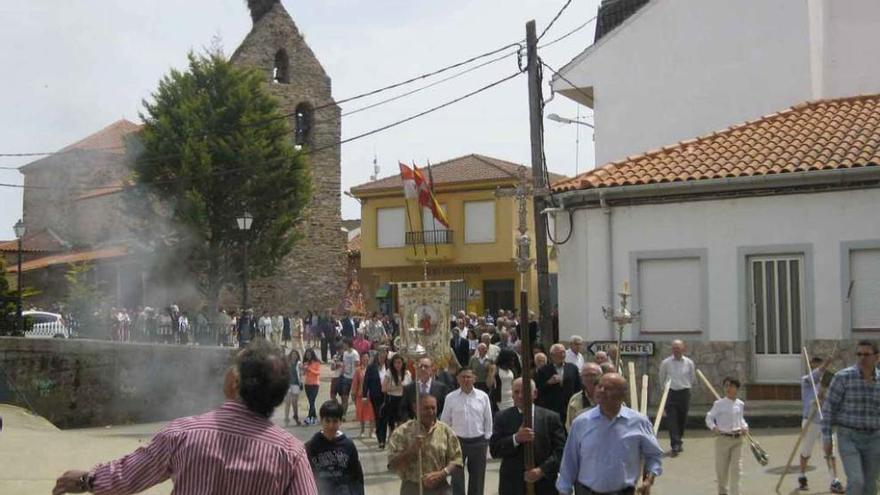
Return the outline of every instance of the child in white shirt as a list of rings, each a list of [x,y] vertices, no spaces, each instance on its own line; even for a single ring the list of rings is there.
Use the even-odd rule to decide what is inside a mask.
[[[711,409],[706,416],[706,426],[717,434],[715,446],[716,454],[716,472],[719,495],[740,495],[740,480],[742,469],[742,452],[743,438],[748,431],[748,426],[743,417],[744,402],[736,397],[741,384],[736,378],[728,377],[723,381],[725,396],[715,401]]]

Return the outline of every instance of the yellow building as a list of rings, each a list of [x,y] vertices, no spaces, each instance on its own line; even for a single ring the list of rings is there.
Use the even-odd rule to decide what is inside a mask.
[[[480,155],[472,154],[436,164],[431,167],[435,193],[450,222],[449,230],[434,220],[429,210],[421,211],[416,201],[405,199],[399,174],[353,187],[349,192],[361,202],[360,277],[370,282],[364,285],[377,289],[369,295],[368,307],[388,312],[396,310],[396,300],[391,282],[423,280],[426,271],[429,280],[462,280],[453,291],[453,310],[463,309],[480,314],[487,310],[514,309],[518,304],[520,281],[513,262],[516,252],[515,238],[517,234],[518,214],[516,198],[496,196],[498,188],[511,189],[519,182],[521,167],[531,179],[531,169],[506,161]],[[527,283],[530,310],[537,310],[537,278],[533,267]],[[551,303],[556,304],[556,261],[551,248],[549,268],[551,283]],[[532,202],[528,201],[529,232],[534,244]],[[562,177],[551,173],[551,183]]]

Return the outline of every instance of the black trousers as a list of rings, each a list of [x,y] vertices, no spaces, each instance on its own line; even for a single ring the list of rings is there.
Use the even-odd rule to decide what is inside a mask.
[[[318,394],[319,385],[305,385],[305,390],[309,405],[308,418],[316,418],[317,414],[315,405],[315,401]]]
[[[333,343],[330,339],[322,338],[321,341],[321,358],[324,363],[328,363],[328,350],[330,359],[334,355]]]
[[[683,389],[679,390],[670,390],[665,408],[666,416],[666,422],[670,437],[670,443],[672,448],[680,448],[682,445],[682,439],[684,435],[686,421],[688,416],[690,397],[690,389]]]
[[[370,400],[373,408],[375,419],[375,432],[378,443],[382,445],[386,443],[388,424],[388,415],[382,410],[382,406],[385,400],[384,394],[379,396],[370,396]]]

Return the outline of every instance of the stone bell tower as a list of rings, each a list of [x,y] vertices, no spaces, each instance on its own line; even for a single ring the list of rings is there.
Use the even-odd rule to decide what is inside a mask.
[[[291,116],[292,140],[310,151],[307,157],[313,181],[313,197],[306,210],[299,228],[302,236],[274,276],[255,280],[252,285],[252,305],[258,310],[291,313],[295,310],[322,310],[338,307],[345,290],[346,240],[341,221],[341,177],[339,141],[341,132],[340,112],[331,95],[331,80],[303,38],[293,20],[279,0],[247,0],[254,26],[230,59],[236,66],[256,69],[264,75],[265,89],[279,100],[282,112]]]

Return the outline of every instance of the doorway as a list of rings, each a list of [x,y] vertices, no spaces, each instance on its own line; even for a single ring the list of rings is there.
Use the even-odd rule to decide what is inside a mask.
[[[513,279],[507,279],[503,280],[484,280],[483,285],[484,309],[490,311],[492,315],[496,315],[499,309],[512,310],[516,309],[515,304],[514,290],[515,285]]]
[[[755,382],[760,383],[798,383],[803,370],[802,358],[804,310],[803,305],[803,255],[787,255],[783,256],[762,256],[749,258],[749,289],[750,321],[755,369]]]

